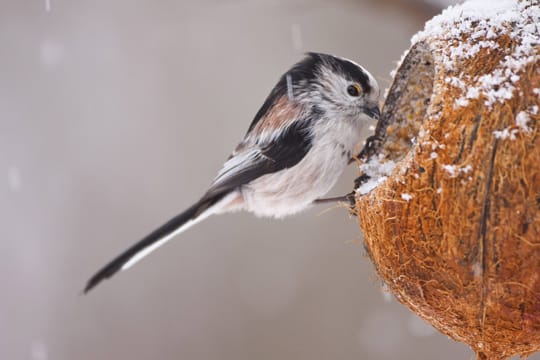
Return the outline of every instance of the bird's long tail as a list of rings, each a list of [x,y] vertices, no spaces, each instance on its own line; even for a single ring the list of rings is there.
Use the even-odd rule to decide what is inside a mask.
[[[112,260],[89,279],[83,291],[84,293],[88,292],[102,281],[111,277],[118,272],[129,268],[144,257],[175,236],[220,210],[224,206],[229,202],[228,199],[232,194],[227,195],[223,194],[218,196],[214,196],[210,198],[203,198],[180,214],[174,217]]]

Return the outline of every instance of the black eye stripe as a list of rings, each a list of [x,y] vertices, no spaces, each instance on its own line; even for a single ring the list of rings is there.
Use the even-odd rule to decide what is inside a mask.
[[[369,93],[372,89],[372,88],[369,82],[369,76],[361,68],[349,61],[338,58],[333,58],[333,66],[335,70],[339,72],[345,77],[350,79],[350,80],[359,84],[364,92]]]

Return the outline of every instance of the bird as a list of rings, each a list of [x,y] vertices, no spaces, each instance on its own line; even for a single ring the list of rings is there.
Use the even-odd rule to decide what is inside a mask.
[[[362,128],[371,121],[380,119],[378,82],[366,69],[349,59],[322,53],[310,52],[281,76],[254,117],[244,137],[232,152],[203,196],[191,206],[134,244],[103,267],[87,281],[83,293],[87,293],[104,280],[130,267],[175,236],[212,215],[244,210],[259,216],[279,218],[295,214],[310,207],[321,199],[333,186],[351,160],[354,150],[362,141]]]

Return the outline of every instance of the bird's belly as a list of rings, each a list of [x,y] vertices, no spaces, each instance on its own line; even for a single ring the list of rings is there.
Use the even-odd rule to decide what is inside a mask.
[[[325,149],[312,149],[301,162],[290,168],[274,173],[265,175],[242,187],[241,191],[244,202],[244,208],[260,216],[272,216],[278,218],[294,214],[307,208],[317,199],[325,195],[334,185],[346,166],[350,157],[350,150],[345,150],[340,147],[335,151],[329,151]]]

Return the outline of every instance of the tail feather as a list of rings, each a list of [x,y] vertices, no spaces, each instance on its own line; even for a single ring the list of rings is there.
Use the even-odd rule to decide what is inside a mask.
[[[204,198],[180,214],[176,216],[132,246],[115,258],[101,269],[89,279],[82,293],[87,293],[102,281],[111,277],[118,272],[129,268],[145,256],[162,245],[176,235],[184,231],[188,228],[203,220],[214,213],[215,205],[222,200],[224,196],[215,197],[209,200]]]

